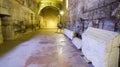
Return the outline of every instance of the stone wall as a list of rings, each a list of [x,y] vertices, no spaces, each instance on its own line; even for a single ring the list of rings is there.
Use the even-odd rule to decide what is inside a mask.
[[[0,20],[0,44],[3,43],[3,38],[2,31],[1,26],[2,28],[1,23],[1,17]]]
[[[82,32],[86,30],[88,27],[92,27],[99,28],[107,30],[112,31],[120,32],[120,26],[119,17],[115,16],[117,15],[113,15],[112,14],[118,7],[118,10],[116,12],[118,16],[119,14],[120,16],[119,11],[120,13],[119,8],[120,10],[119,5],[119,4],[118,0],[70,0],[69,3],[69,13],[68,11],[69,18],[68,16],[69,20],[68,18],[69,21],[65,24],[67,24],[66,27],[71,30],[75,31],[76,33],[79,32],[78,34],[82,34]]]
[[[77,24],[80,22],[80,17],[82,17],[83,13],[83,8],[84,2],[81,0],[70,0],[69,3],[68,16],[68,22],[66,24],[67,28],[72,30],[75,31],[77,27],[81,26],[81,24]]]
[[[3,37],[5,40],[9,40],[17,38],[17,36],[18,36],[27,31],[30,29],[31,29],[32,31],[35,26],[36,25],[38,24],[35,24],[39,22],[36,22],[36,14],[34,11],[36,11],[37,11],[37,8],[31,9],[33,7],[31,6],[25,5],[28,4],[27,0],[22,1],[24,0],[1,0],[0,3],[0,7],[1,11],[0,9],[0,14],[2,29],[2,33]],[[33,6],[35,4],[34,2]],[[35,10],[33,11],[31,10],[33,10]]]

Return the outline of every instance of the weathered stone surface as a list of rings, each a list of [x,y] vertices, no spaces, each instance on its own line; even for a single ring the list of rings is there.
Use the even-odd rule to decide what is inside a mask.
[[[120,34],[119,34],[115,32],[108,31],[99,29],[95,29],[95,28],[90,27],[83,33],[82,38],[83,38],[82,40],[83,44],[82,47],[82,51],[85,56],[85,58],[86,56],[88,60],[90,60],[95,67],[118,67],[119,52],[120,40]]]
[[[69,38],[72,40],[75,34],[76,33],[72,31],[67,29],[64,29],[64,34]]]
[[[2,34],[1,23],[1,17],[0,20],[0,44],[3,43],[3,38]]]
[[[111,20],[106,20],[104,24],[103,29],[111,31],[114,31],[115,29],[115,23]]]
[[[78,48],[76,49],[82,49],[82,40],[76,37],[72,39],[72,43]]]
[[[32,31],[34,27],[35,28],[34,26],[38,24],[39,24],[39,18],[35,18],[39,15],[36,14],[38,9],[39,8],[35,8],[33,7],[37,7],[37,3],[34,1],[29,1],[29,4],[27,0],[0,0],[0,16],[2,19],[1,23],[2,25],[3,37],[6,41],[7,40],[15,39],[17,35],[21,35],[19,34],[23,33],[23,29],[22,28],[23,26],[26,27],[24,30],[26,32],[31,29]],[[35,20],[38,19],[38,21]]]
[[[83,0],[85,1],[77,0],[70,0],[69,5],[70,5],[69,7],[68,16],[69,14],[69,18],[68,20],[72,23],[67,23],[67,25],[72,26],[72,28],[77,28],[74,26],[77,24],[76,21],[79,21],[81,24],[81,22],[85,23],[83,28],[85,29],[83,30],[87,29],[88,25],[88,24],[92,22],[93,26],[92,24],[92,27],[104,29],[112,31],[114,31],[120,32],[119,29],[120,31],[120,28],[116,28],[116,29],[114,28],[118,26],[116,25],[115,24],[115,23],[119,23],[118,21],[120,20],[116,18],[112,18],[111,15],[113,16],[114,17],[118,17],[119,13],[119,9],[118,9],[119,7],[119,3],[115,1],[117,0]],[[97,25],[100,23],[102,22],[98,22],[98,24],[94,24],[94,20],[95,22],[96,20],[101,21],[104,23],[101,25]],[[107,24],[106,20],[114,22],[113,23],[113,25],[112,25],[109,27],[108,28],[108,24],[111,24],[109,21]],[[113,15],[112,15],[112,11],[114,14],[114,10],[115,12],[117,14]],[[80,18],[84,19],[82,20],[84,21],[80,21]],[[116,9],[117,9],[116,12],[115,9]],[[72,24],[76,24],[74,25]],[[69,29],[71,30],[73,29]]]
[[[8,3],[7,1],[5,4],[4,0],[0,0],[0,14],[9,15],[8,9],[9,9],[7,5],[6,7],[6,3]]]

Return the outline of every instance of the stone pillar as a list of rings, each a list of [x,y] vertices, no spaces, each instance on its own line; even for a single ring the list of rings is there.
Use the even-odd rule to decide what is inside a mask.
[[[3,41],[2,31],[1,26],[2,28],[1,23],[1,16],[0,19],[0,44],[4,42]]]
[[[10,17],[6,16],[2,18],[2,28],[3,38],[6,40],[11,40],[15,39],[14,31],[12,22],[14,21],[10,20]]]

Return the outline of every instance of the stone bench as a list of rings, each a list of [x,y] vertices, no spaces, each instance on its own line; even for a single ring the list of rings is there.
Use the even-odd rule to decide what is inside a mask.
[[[82,34],[82,43],[83,43],[82,47],[82,51],[84,55],[88,60],[92,62],[92,64],[96,67],[118,67],[119,58],[119,54],[120,40],[120,34],[115,32],[108,31],[94,28],[90,27]]]
[[[78,48],[76,49],[82,49],[82,40],[79,38],[76,37],[72,39],[72,43]]]
[[[72,40],[75,34],[76,33],[72,31],[67,29],[64,29],[64,34],[69,38]]]

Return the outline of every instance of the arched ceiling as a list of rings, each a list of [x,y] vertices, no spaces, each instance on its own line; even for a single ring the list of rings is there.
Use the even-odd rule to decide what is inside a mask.
[[[39,9],[38,14],[40,14],[42,9],[43,9],[48,6],[56,7],[58,10],[62,10],[63,6],[63,0],[38,0],[39,4]]]
[[[35,0],[38,2],[63,2],[63,0]]]
[[[42,9],[40,15],[44,16],[46,13],[51,12],[53,14],[54,12],[55,15],[59,15],[59,9],[55,8],[57,7],[50,6],[46,6],[46,7]]]
[[[54,11],[54,14],[58,15],[59,14],[59,10],[55,7],[50,6],[46,6],[46,7],[42,9],[40,15],[44,15],[47,10],[47,12]]]

